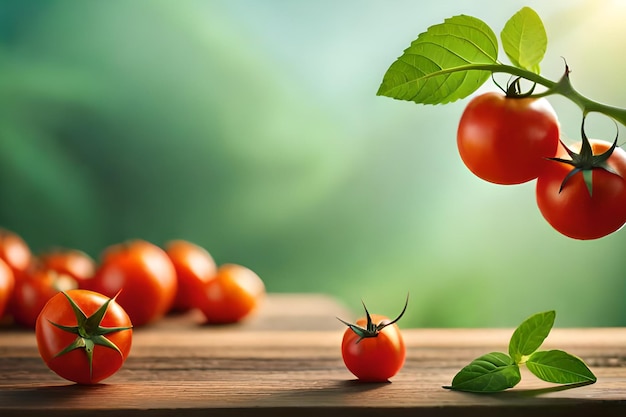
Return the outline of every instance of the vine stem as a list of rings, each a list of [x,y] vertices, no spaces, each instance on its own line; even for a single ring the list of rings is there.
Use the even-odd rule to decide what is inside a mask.
[[[463,70],[479,70],[488,71],[492,73],[505,73],[520,77],[543,86],[547,89],[544,92],[533,94],[532,97],[542,97],[555,94],[562,95],[576,104],[582,111],[584,116],[592,112],[600,113],[605,115],[626,126],[626,109],[608,105],[594,101],[584,96],[574,89],[569,77],[569,68],[566,64],[566,69],[564,74],[559,81],[555,82],[533,72],[509,65],[499,64],[473,64],[466,66],[454,68],[452,72]]]

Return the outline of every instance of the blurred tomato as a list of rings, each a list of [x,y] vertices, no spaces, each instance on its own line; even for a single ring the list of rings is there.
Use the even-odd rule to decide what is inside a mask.
[[[16,280],[11,305],[11,309],[15,322],[21,325],[34,328],[38,315],[48,300],[61,291],[65,291],[78,288],[78,283],[72,277],[44,268],[35,266],[23,273],[20,279]]]
[[[250,315],[258,306],[265,294],[265,287],[263,282],[257,274],[248,268],[235,264],[225,264],[220,266],[215,277],[206,283],[200,295],[200,302],[198,306],[205,316],[208,323],[224,324],[237,322]]]
[[[112,298],[117,295],[116,301],[121,305],[128,314],[135,327],[144,325],[160,318],[170,310],[176,295],[177,285],[176,271],[172,262],[165,251],[157,246],[146,241],[138,239],[122,243],[112,245],[105,249],[99,266],[96,271],[93,279],[89,281],[87,289],[98,292]]]
[[[85,287],[85,281],[92,279],[95,271],[96,265],[94,260],[88,255],[82,251],[76,249],[60,248],[55,248],[39,254],[38,261],[44,268],[55,270],[59,273],[68,275],[75,279],[78,283],[79,288]]]
[[[14,278],[13,273],[9,266],[2,260],[0,258],[0,318],[4,315],[10,299],[12,299],[13,292],[14,288]]]
[[[177,292],[173,306],[173,310],[180,311],[187,311],[199,304],[198,295],[202,290],[204,284],[214,277],[217,270],[216,263],[208,251],[197,245],[184,240],[173,240],[166,244],[166,251],[172,262],[175,268],[178,282]]]
[[[19,277],[30,265],[32,255],[29,247],[23,239],[17,234],[8,230],[0,228],[0,258],[10,267],[13,272],[15,279],[19,279]]]

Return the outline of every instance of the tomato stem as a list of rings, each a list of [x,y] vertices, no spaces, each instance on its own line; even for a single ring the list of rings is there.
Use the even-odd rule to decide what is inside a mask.
[[[363,338],[377,337],[382,329],[399,321],[406,311],[408,305],[409,295],[407,292],[407,297],[402,311],[394,320],[390,321],[385,320],[377,324],[373,324],[371,316],[364,302],[362,302],[366,315],[366,328],[345,321],[338,317],[336,318],[347,326],[360,337],[359,338],[356,343],[359,343]]]
[[[565,97],[576,104],[582,111],[585,116],[590,113],[594,112],[603,114],[626,126],[626,109],[608,105],[594,101],[580,94],[573,86],[569,77],[570,71],[569,66],[565,63],[565,72],[559,81],[555,82],[536,73],[510,65],[499,63],[493,63],[491,64],[471,64],[439,71],[438,70],[437,75],[444,73],[452,73],[460,71],[487,71],[493,74],[498,73],[505,73],[522,78],[545,87],[545,91],[530,96],[537,98],[557,94]]]
[[[507,88],[504,92],[505,92],[507,98],[524,98],[531,97],[536,87],[537,83],[535,81],[529,91],[522,93],[521,89],[521,85],[520,80],[521,82],[522,77],[518,76],[513,79],[513,80],[509,82]],[[495,84],[502,89],[497,83]]]

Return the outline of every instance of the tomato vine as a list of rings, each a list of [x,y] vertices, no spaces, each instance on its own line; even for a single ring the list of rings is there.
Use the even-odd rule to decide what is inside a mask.
[[[505,64],[498,60],[499,45],[496,35],[488,25],[475,17],[461,15],[446,19],[444,23],[432,26],[418,37],[388,69],[378,90],[377,95],[424,104],[443,104],[467,97],[481,86],[493,74],[504,73],[521,78],[545,87],[545,91],[532,95],[532,97],[542,97],[550,95],[561,95],[575,103],[585,115],[592,112],[604,114],[626,126],[626,109],[600,103],[588,98],[576,90],[571,83],[569,67],[566,63],[564,75],[556,82],[540,75],[539,65],[545,53],[547,42],[547,37],[542,21],[534,10],[524,7],[509,19],[501,33],[505,53],[514,64]]]
[[[550,204],[544,204],[543,215],[552,218],[548,211],[560,211],[559,217],[571,217],[576,213],[582,215],[579,222],[583,232],[567,232],[550,222],[561,233],[583,239],[602,237],[626,224],[626,206],[622,204],[622,195],[626,193],[626,176],[620,170],[626,159],[626,154],[617,144],[617,138],[607,145],[595,142],[593,146],[585,131],[585,120],[590,113],[599,113],[626,127],[626,109],[594,101],[575,89],[570,78],[570,69],[566,61],[563,75],[556,82],[541,75],[540,65],[547,49],[547,35],[539,14],[525,6],[507,21],[500,34],[503,49],[512,64],[506,64],[499,60],[500,45],[497,36],[486,23],[472,16],[458,15],[430,27],[418,36],[385,73],[377,95],[424,104],[444,104],[468,97],[491,78],[496,83],[494,74],[510,74],[512,81],[504,92],[507,98],[518,99],[527,98],[538,100],[551,95],[560,95],[576,104],[582,113],[580,129],[582,145],[578,154],[561,141],[560,146],[566,149],[565,158],[539,149],[540,155],[531,155],[531,159],[517,165],[526,166],[538,159],[553,161],[548,165],[553,169],[558,162],[570,170],[558,172],[560,186],[556,192],[541,197]],[[472,129],[462,129],[464,118],[475,103],[474,99],[466,108],[457,133],[461,158],[476,175],[488,181],[503,184],[526,182],[528,178],[508,180],[507,172],[490,175],[478,173],[478,167],[467,163],[463,153],[471,151],[474,159],[500,170],[515,170],[507,162],[523,160],[524,152],[518,149],[532,148],[535,139],[523,133],[514,140],[504,134],[507,121],[494,114],[481,126],[472,125]],[[578,181],[573,186],[570,179],[579,174],[583,177],[584,195],[578,192]],[[519,93],[520,79],[533,84],[529,92]],[[605,217],[614,220],[610,226],[603,225],[600,219]],[[511,156],[504,157],[494,149],[511,151]],[[531,178],[537,178],[548,170],[541,168]],[[542,86],[543,90],[535,93],[536,85]],[[601,154],[594,154],[594,149],[603,149]],[[566,185],[570,188],[568,193],[562,193]],[[523,146],[512,146],[521,142]]]
[[[481,65],[470,65],[464,69],[457,68],[449,72],[472,70],[486,70],[494,73],[504,73],[519,77],[532,82],[543,86],[547,89],[542,92],[530,95],[530,97],[538,98],[553,95],[560,95],[568,99],[577,105],[585,116],[593,112],[600,113],[609,117],[626,126],[626,109],[613,106],[601,103],[588,98],[576,90],[573,85],[569,76],[570,72],[569,66],[565,63],[565,71],[562,77],[556,82],[548,79],[536,73],[509,65],[503,64]]]

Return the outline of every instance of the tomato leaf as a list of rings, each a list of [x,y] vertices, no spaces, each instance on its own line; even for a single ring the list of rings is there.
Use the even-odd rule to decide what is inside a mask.
[[[504,353],[498,352],[494,352],[484,355],[476,359],[459,371],[453,379],[451,386],[445,388],[456,390],[472,392],[498,392],[515,386],[521,380],[521,376],[519,368],[512,358]]]
[[[424,104],[443,104],[467,97],[481,86],[489,77],[492,72],[473,68],[474,64],[497,64],[498,40],[491,28],[485,22],[470,16],[460,15],[445,20],[444,23],[432,26],[419,36],[388,69],[378,90],[377,95]]]
[[[586,383],[594,383],[598,379],[581,359],[564,351],[558,350],[551,350],[549,351],[540,351],[532,354],[526,363],[527,368],[535,375],[542,380],[549,382],[563,384]]]
[[[517,364],[522,362],[524,356],[530,355],[538,349],[548,335],[552,328],[556,315],[555,311],[548,311],[539,313],[533,315],[520,324],[514,332],[509,343],[509,354]]]
[[[541,19],[537,13],[532,9],[528,7],[524,7],[509,19],[505,25],[500,35],[505,53],[514,65],[520,68],[528,70],[538,74],[540,73],[540,63],[543,58],[547,48],[547,37],[545,29]]]

